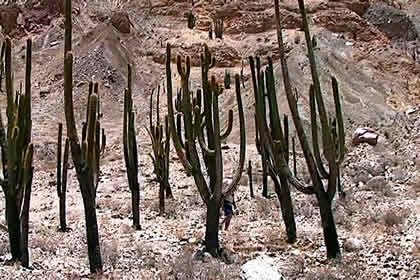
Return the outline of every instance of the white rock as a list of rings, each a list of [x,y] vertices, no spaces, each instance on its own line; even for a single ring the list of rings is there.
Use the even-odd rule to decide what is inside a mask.
[[[267,256],[260,256],[255,259],[247,262],[241,268],[241,279],[246,280],[283,280],[283,277],[278,271],[274,264],[274,260]]]
[[[362,249],[364,245],[363,241],[359,239],[355,238],[348,238],[343,244],[344,251],[345,250],[349,252],[358,251]]]

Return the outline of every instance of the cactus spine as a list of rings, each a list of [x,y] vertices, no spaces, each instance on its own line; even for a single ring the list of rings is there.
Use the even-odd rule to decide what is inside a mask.
[[[129,186],[132,196],[133,225],[136,230],[141,230],[140,221],[140,191],[138,177],[138,163],[137,144],[135,126],[135,114],[133,110],[132,89],[132,73],[131,66],[128,64],[128,86],[125,91],[124,100],[123,132],[123,148]]]
[[[69,141],[66,137],[65,144],[64,155],[62,161],[62,127],[63,129],[62,123],[59,123],[58,131],[57,152],[57,183],[56,181],[57,189],[57,195],[59,199],[59,218],[60,222],[59,231],[65,232],[67,231],[66,216],[66,201],[67,179],[68,164],[69,152]]]
[[[64,63],[64,102],[67,132],[71,150],[72,157],[80,187],[84,205],[88,251],[90,270],[93,273],[101,272],[103,267],[100,247],[96,211],[96,194],[98,173],[97,150],[97,143],[99,140],[97,137],[97,114],[97,106],[98,98],[96,94],[92,94],[89,98],[89,106],[86,138],[80,145],[75,121],[73,105],[73,56],[71,50],[71,43],[72,21],[71,17],[72,11],[72,0],[66,0],[65,5],[65,34]]]
[[[201,57],[202,65],[202,75],[204,106],[204,113],[198,104],[194,106],[189,88],[190,60],[188,56],[183,66],[181,56],[177,56],[177,69],[181,78],[182,92],[182,114],[184,119],[185,139],[183,148],[178,137],[175,127],[175,114],[173,106],[172,93],[171,48],[168,43],[167,48],[166,68],[167,86],[168,118],[171,136],[178,156],[184,167],[193,177],[200,194],[207,207],[205,242],[205,250],[217,257],[220,253],[220,246],[218,237],[220,208],[224,198],[234,192],[242,175],[245,158],[245,124],[238,75],[235,76],[236,94],[240,128],[240,149],[239,162],[233,179],[226,189],[223,189],[223,166],[221,142],[223,136],[229,135],[220,131],[220,121],[218,99],[222,91],[217,84],[214,77],[209,82],[208,77],[208,69],[213,65],[215,61],[207,47],[204,47],[204,52]],[[196,139],[200,143],[202,152],[205,157],[205,164],[208,170],[209,184],[207,183],[200,163]],[[203,129],[207,130],[207,144],[204,138]]]
[[[304,131],[303,125],[298,111],[296,97],[293,92],[289,75],[288,70],[283,41],[278,0],[274,0],[275,9],[277,33],[283,77],[283,82],[293,120],[299,140],[311,178],[312,186],[306,186],[295,177],[280,158],[276,167],[298,190],[308,194],[315,194],[319,202],[321,218],[328,258],[336,258],[340,256],[340,250],[337,233],[331,206],[339,181],[339,167],[344,158],[345,135],[337,82],[333,76],[332,80],[333,94],[335,106],[335,120],[336,126],[330,121],[324,105],[316,64],[312,41],[303,0],[298,0],[299,8],[302,16],[308,54],[310,65],[313,84],[309,89],[311,114],[312,150],[307,137]],[[327,171],[320,156],[320,146],[317,131],[318,129],[317,122],[318,117],[320,119],[321,127],[323,153],[329,167]],[[329,179],[326,187],[321,179]]]
[[[6,83],[7,103],[6,113],[7,117],[7,127],[5,128],[3,122],[1,112],[0,113],[0,144],[2,156],[3,170],[3,178],[0,178],[0,184],[4,192],[6,201],[6,216],[12,260],[21,262],[23,266],[29,267],[28,241],[29,219],[29,210],[33,171],[33,145],[31,141],[31,130],[32,126],[31,113],[31,69],[32,41],[27,39],[26,52],[25,85],[25,91],[14,95],[12,72],[12,47],[11,40],[7,38],[4,45],[5,79]]]

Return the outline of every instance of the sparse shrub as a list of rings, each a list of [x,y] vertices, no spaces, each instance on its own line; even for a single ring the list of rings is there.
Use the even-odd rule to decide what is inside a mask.
[[[115,268],[117,265],[119,260],[120,252],[120,251],[117,240],[113,239],[113,240],[107,242],[103,242],[101,245],[103,258],[104,258],[104,262],[105,264],[111,266],[109,267]]]
[[[386,226],[389,227],[399,226],[399,225],[403,224],[408,215],[409,214],[408,209],[389,209],[382,217],[382,218]]]

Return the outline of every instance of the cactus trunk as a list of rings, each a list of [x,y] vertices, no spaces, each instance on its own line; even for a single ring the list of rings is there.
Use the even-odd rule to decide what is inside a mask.
[[[219,242],[219,230],[220,208],[220,204],[214,200],[210,200],[207,204],[206,222],[205,241],[205,245],[206,251],[210,253],[213,256],[218,256],[219,254],[220,243]]]
[[[317,196],[319,202],[319,206],[322,225],[325,243],[327,251],[327,258],[336,258],[340,256],[340,248],[338,240],[338,236],[331,206],[331,202],[326,195]]]

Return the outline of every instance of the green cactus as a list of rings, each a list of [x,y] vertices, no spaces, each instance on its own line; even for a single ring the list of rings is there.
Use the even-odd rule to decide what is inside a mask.
[[[64,72],[64,103],[67,133],[71,150],[72,159],[74,164],[83,200],[85,215],[86,229],[90,270],[93,273],[101,272],[103,267],[100,246],[96,212],[96,195],[99,166],[98,157],[98,144],[99,140],[97,131],[100,126],[97,118],[98,98],[96,94],[92,93],[89,98],[88,117],[86,127],[85,138],[80,144],[75,122],[73,103],[73,55],[71,51],[72,23],[71,15],[72,13],[72,0],[66,0],[65,5],[65,23]]]
[[[69,141],[66,137],[65,143],[64,156],[62,161],[62,127],[63,129],[62,123],[59,123],[58,131],[57,150],[57,171],[56,173],[57,179],[56,183],[57,187],[57,195],[59,199],[59,218],[60,222],[59,231],[64,232],[68,230],[66,222],[66,201],[67,179],[68,162],[69,154]]]
[[[135,127],[135,112],[133,111],[132,88],[132,74],[131,65],[128,65],[128,85],[125,91],[124,98],[123,132],[123,144],[124,158],[126,166],[129,188],[131,192],[132,196],[133,225],[136,230],[141,230],[140,219],[140,190],[138,178],[138,173],[139,171],[137,143]]]
[[[25,85],[25,91],[15,95],[13,87],[12,62],[12,47],[11,40],[7,38],[4,44],[4,60],[7,102],[6,114],[7,118],[7,127],[4,126],[1,111],[0,114],[0,145],[2,157],[3,171],[3,178],[0,178],[0,184],[5,195],[6,205],[6,216],[12,260],[21,262],[23,266],[29,267],[28,241],[29,221],[29,211],[33,171],[33,145],[31,141],[31,130],[32,126],[31,113],[31,73],[32,41],[27,39],[26,52]]]
[[[151,140],[153,154],[149,154],[152,160],[154,167],[154,172],[156,176],[156,180],[159,184],[159,207],[160,215],[163,215],[165,211],[165,192],[166,194],[166,198],[174,198],[169,183],[169,163],[170,141],[168,119],[166,115],[164,126],[160,124],[159,109],[159,102],[160,88],[158,86],[156,108],[156,122],[153,122],[152,118],[153,114],[153,90],[150,99],[150,110],[149,114],[150,126],[147,130]]]
[[[308,54],[310,65],[313,84],[309,89],[311,116],[312,150],[305,132],[297,107],[297,99],[292,89],[291,83],[288,70],[283,41],[278,0],[274,0],[275,9],[277,33],[283,77],[283,82],[295,128],[307,165],[312,182],[312,186],[306,186],[295,177],[290,170],[285,162],[285,159],[274,153],[270,156],[276,157],[274,168],[283,176],[286,176],[291,184],[300,191],[309,194],[315,194],[319,202],[321,218],[328,258],[336,258],[340,256],[340,248],[335,224],[333,214],[331,208],[331,204],[336,192],[339,182],[339,171],[340,165],[344,158],[345,138],[343,120],[338,90],[338,83],[334,77],[332,77],[333,94],[335,106],[335,119],[336,125],[335,129],[326,111],[321,91],[313,47],[313,43],[309,28],[307,17],[303,0],[298,0],[299,8],[302,16]],[[321,157],[320,146],[318,139],[318,130],[317,119],[320,118],[323,154],[328,164],[328,172],[325,167]],[[322,179],[328,179],[328,183],[325,187]]]
[[[240,93],[239,76],[235,76],[236,95],[240,128],[240,145],[239,162],[233,179],[227,188],[223,189],[223,166],[221,142],[226,133],[221,133],[218,99],[223,90],[217,84],[214,77],[209,82],[208,77],[208,71],[215,61],[206,45],[204,48],[204,52],[201,56],[202,68],[203,98],[204,96],[203,113],[198,103],[198,97],[195,98],[197,104],[194,108],[189,87],[190,60],[188,56],[183,65],[181,56],[177,56],[177,69],[181,78],[182,92],[182,112],[184,121],[185,139],[183,148],[177,133],[175,123],[175,114],[173,106],[172,93],[171,48],[168,43],[167,48],[166,69],[167,87],[168,117],[170,132],[177,154],[187,172],[192,175],[201,196],[207,207],[205,242],[205,250],[217,257],[220,253],[220,247],[218,235],[219,227],[220,208],[225,197],[234,192],[242,175],[245,158],[245,124],[241,97]],[[207,183],[199,158],[197,146],[197,139],[201,148],[205,161],[209,183]],[[203,129],[206,129],[207,144],[204,138]]]

